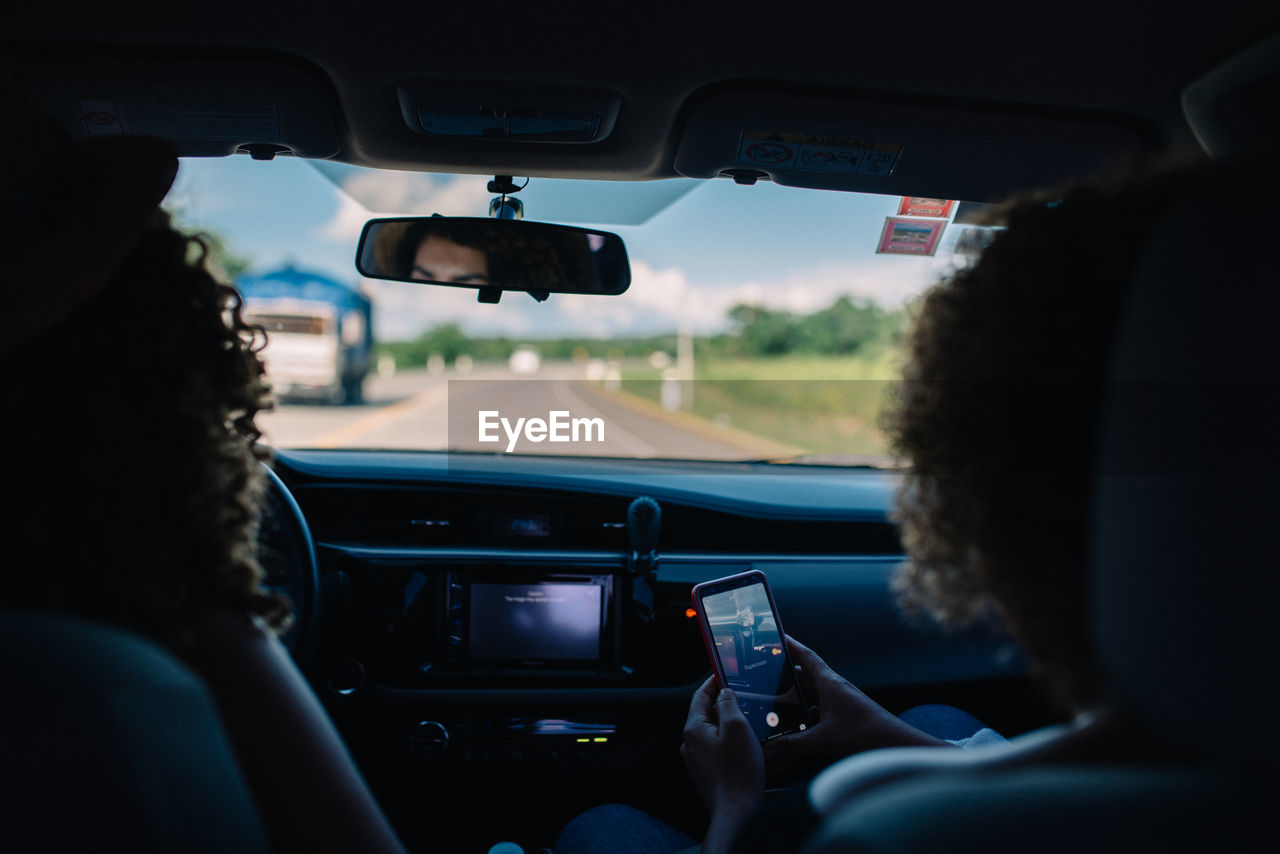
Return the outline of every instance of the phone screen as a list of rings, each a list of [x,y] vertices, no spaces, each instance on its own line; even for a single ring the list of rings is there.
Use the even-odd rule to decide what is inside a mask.
[[[722,685],[733,690],[750,725],[762,741],[786,733],[804,730],[807,722],[804,700],[800,693],[784,634],[763,573],[750,572],[702,584],[694,588],[694,599],[713,666]]]

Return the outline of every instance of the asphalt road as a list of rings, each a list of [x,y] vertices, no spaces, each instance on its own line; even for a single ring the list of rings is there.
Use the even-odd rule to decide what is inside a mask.
[[[505,366],[478,366],[463,376],[451,369],[438,375],[423,370],[403,371],[390,378],[371,376],[366,383],[366,403],[354,406],[283,402],[259,419],[268,442],[279,447],[409,449],[446,449],[477,451],[605,456],[716,459],[742,459],[769,455],[769,445],[682,413],[668,413],[653,405],[585,379],[584,366],[569,363],[544,363],[535,375],[515,375]],[[531,419],[541,420],[546,427],[540,429]],[[579,428],[574,442],[573,421]]]

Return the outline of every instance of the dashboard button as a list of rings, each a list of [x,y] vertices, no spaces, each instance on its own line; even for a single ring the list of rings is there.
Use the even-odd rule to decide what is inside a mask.
[[[422,721],[413,728],[410,737],[410,751],[420,759],[428,760],[440,758],[447,749],[449,741],[449,732],[443,724],[433,721]]]
[[[340,696],[350,696],[356,693],[364,686],[366,673],[363,665],[359,660],[352,657],[345,657],[333,663],[329,666],[328,681],[329,688]]]

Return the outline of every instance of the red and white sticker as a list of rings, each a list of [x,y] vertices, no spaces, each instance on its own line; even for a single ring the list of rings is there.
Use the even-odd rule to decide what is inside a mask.
[[[947,222],[938,220],[913,219],[897,217],[887,217],[876,252],[883,254],[896,254],[920,256],[932,256],[936,251]]]
[[[918,197],[902,197],[897,215],[906,216],[948,218],[955,204],[954,200]]]

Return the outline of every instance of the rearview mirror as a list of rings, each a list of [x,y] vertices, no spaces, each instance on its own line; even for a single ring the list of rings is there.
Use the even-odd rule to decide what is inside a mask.
[[[502,291],[525,291],[542,301],[551,293],[618,295],[626,291],[630,283],[630,268],[623,240],[617,234],[513,219],[433,217],[374,219],[365,225],[357,252],[357,269],[366,277],[399,281],[477,288],[482,302],[497,302]]]

